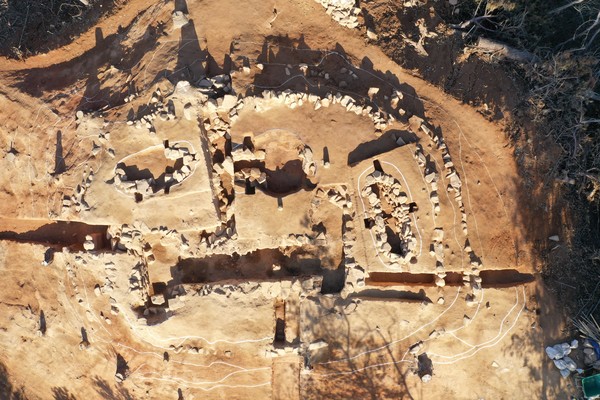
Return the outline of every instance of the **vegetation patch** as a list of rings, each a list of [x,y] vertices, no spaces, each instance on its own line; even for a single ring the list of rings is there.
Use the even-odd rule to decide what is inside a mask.
[[[21,59],[40,53],[44,53],[68,43],[85,31],[96,24],[98,20],[120,6],[121,0],[0,0],[0,55],[10,58]]]

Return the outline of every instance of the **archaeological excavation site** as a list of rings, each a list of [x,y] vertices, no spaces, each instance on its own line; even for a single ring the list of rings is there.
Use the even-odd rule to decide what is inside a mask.
[[[549,281],[566,291],[580,287],[572,281],[545,276],[547,254],[571,258],[566,251],[571,231],[564,213],[554,210],[561,198],[538,190],[536,174],[525,168],[543,168],[541,160],[525,157],[506,127],[516,126],[525,83],[509,73],[536,57],[494,40],[492,49],[477,50],[467,26],[451,25],[474,2],[455,0],[393,2],[341,0],[254,1],[166,0],[24,2],[0,1],[0,16],[19,29],[3,31],[0,64],[0,274],[0,399],[179,399],[576,399],[600,356],[600,348],[589,331],[584,339],[568,324],[579,316],[593,328],[594,291],[579,315],[570,314]]]

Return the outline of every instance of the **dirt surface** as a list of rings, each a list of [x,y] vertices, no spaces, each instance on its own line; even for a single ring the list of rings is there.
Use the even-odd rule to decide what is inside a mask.
[[[365,25],[352,30],[335,22],[318,2],[190,1],[130,1],[69,44],[23,61],[0,60],[0,224],[0,267],[5,281],[0,300],[0,393],[2,398],[58,399],[93,398],[132,399],[178,398],[183,399],[306,399],[563,398],[577,392],[573,378],[562,379],[543,349],[565,338],[564,321],[553,299],[539,279],[532,242],[547,239],[547,231],[536,232],[524,214],[532,206],[522,195],[517,163],[504,136],[503,119],[467,105],[403,67],[416,68],[421,76],[432,78],[414,55],[400,66],[387,45],[365,38]],[[388,25],[385,2],[366,2],[373,23]],[[439,77],[448,73],[433,62]],[[490,96],[504,96],[491,85]]]

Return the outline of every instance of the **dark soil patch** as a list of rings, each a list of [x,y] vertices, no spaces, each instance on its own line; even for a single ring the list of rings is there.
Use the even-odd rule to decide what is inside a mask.
[[[378,2],[369,2],[362,5],[363,13],[368,24],[378,35],[377,43],[388,56],[401,66],[412,71],[433,84],[441,88],[458,99],[479,108],[481,113],[491,120],[499,120],[505,117],[505,111],[514,109],[521,101],[523,83],[513,71],[499,63],[491,63],[474,54],[466,55],[464,51],[467,44],[462,34],[447,27],[439,14],[428,7],[407,7],[400,5],[391,8],[388,3]],[[427,54],[420,53],[411,43],[421,43]],[[422,29],[433,35],[425,38]]]
[[[8,230],[0,231],[0,240],[9,240],[23,242],[60,245],[63,246],[82,245],[85,240],[86,235],[95,235],[102,241],[102,247],[106,247],[109,243],[106,239],[107,226],[103,225],[90,225],[80,222],[55,221],[49,222],[34,229],[23,232],[7,231]]]
[[[80,0],[59,0],[55,1],[39,0],[0,0],[0,55],[10,58],[23,59],[36,54],[44,53],[67,44],[94,25],[103,17],[117,10],[121,5],[121,0],[86,0],[87,6]]]
[[[323,275],[321,261],[318,256],[306,252],[301,249],[296,249],[288,256],[278,249],[260,249],[253,252],[240,256],[235,253],[233,255],[217,254],[202,258],[182,259],[173,269],[173,273],[179,275],[182,283],[203,283],[233,280],[253,280],[258,281],[268,279],[283,279],[295,276],[314,275]]]

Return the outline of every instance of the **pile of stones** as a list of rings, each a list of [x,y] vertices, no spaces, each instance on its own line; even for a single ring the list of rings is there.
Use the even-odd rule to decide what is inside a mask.
[[[296,247],[309,245],[322,246],[326,245],[327,241],[325,235],[321,233],[312,236],[307,234],[290,234],[286,237],[280,240],[281,247]]]
[[[81,183],[77,185],[73,194],[69,196],[67,195],[64,196],[62,202],[62,212],[65,213],[72,209],[78,213],[82,211],[88,211],[91,209],[90,205],[86,202],[84,197],[87,190],[91,185],[93,181],[94,177],[94,171],[90,168],[88,171],[87,166],[84,170],[83,177]]]
[[[222,74],[220,75],[216,75],[212,77],[201,77],[195,84],[199,92],[210,97],[214,98],[220,95],[225,94],[233,94],[233,90],[231,84],[231,76],[228,74]]]
[[[171,102],[166,102],[160,89],[158,87],[152,94],[150,99],[148,102],[144,111],[144,115],[140,116],[138,119],[128,120],[127,125],[133,126],[137,129],[146,129],[148,133],[155,134],[154,121],[157,117],[164,121],[175,120],[176,118],[174,106]],[[137,95],[133,94],[125,98],[125,103],[134,100]]]
[[[355,7],[355,0],[317,0],[322,6],[326,8],[326,12],[333,19],[341,25],[350,28],[355,28],[359,26],[358,16],[360,13],[360,8]]]
[[[121,226],[110,226],[107,233],[111,244],[112,251],[123,251],[140,257],[144,255],[144,249],[145,243],[143,235],[150,232],[150,229],[143,223],[138,227],[125,224]]]
[[[182,160],[182,166],[169,174],[165,173],[164,180],[164,185],[159,185],[154,178],[130,180],[125,171],[125,167],[121,161],[114,170],[113,183],[121,192],[134,195],[139,193],[144,197],[148,196],[153,196],[164,193],[166,188],[170,188],[182,182],[192,173],[197,161],[195,153],[191,152],[188,148],[179,146],[177,143],[164,148],[164,154],[167,160]]]
[[[574,360],[568,356],[571,352],[573,350],[578,348],[579,344],[577,340],[574,340],[570,343],[563,343],[546,347],[545,350],[546,354],[552,359],[555,365],[560,371],[562,377],[565,378],[569,376],[573,372],[583,372],[583,370],[578,369]],[[592,347],[591,351],[594,351]]]
[[[235,226],[235,221],[231,219],[216,229],[215,232],[201,236],[198,249],[201,254],[212,254],[230,240],[235,240],[238,236]]]
[[[115,282],[117,278],[117,269],[115,263],[111,261],[104,263],[104,268],[106,276],[105,277],[104,282],[102,286],[98,285],[98,291],[101,293],[110,293],[114,290]],[[100,295],[97,292],[96,295]]]
[[[244,168],[236,172],[235,171],[234,180],[237,181],[244,181],[249,180],[251,185],[254,186],[265,185],[267,177],[265,172],[260,169],[256,167],[251,168]]]
[[[412,231],[410,213],[410,207],[406,193],[403,192],[401,184],[392,176],[380,171],[376,170],[365,177],[365,185],[361,191],[361,196],[367,200],[370,206],[366,214],[369,217],[374,221],[372,228],[376,244],[376,249],[379,254],[385,256],[389,261],[388,267],[393,268],[398,268],[402,265],[406,265],[411,262],[416,255],[417,240]],[[402,254],[393,253],[389,243],[386,231],[386,218],[384,214],[381,202],[382,195],[392,208],[391,214],[396,221],[396,225],[393,229],[400,239],[402,248]],[[379,196],[373,189],[374,184],[378,188]]]
[[[266,156],[265,150],[260,149],[256,149],[253,151],[246,147],[241,146],[232,150],[231,154],[234,162],[241,161],[264,161]]]

